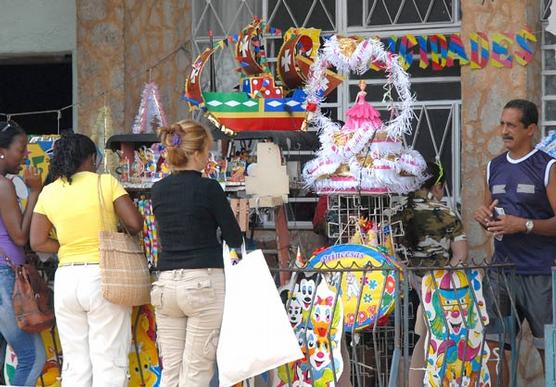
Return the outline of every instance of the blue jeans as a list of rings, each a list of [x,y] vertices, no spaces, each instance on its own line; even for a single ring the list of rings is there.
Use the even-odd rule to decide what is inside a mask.
[[[46,359],[44,347],[40,334],[32,334],[24,332],[17,326],[12,303],[12,297],[15,281],[15,276],[13,270],[9,267],[5,265],[0,265],[0,333],[12,348],[17,356],[17,367],[11,384],[21,386],[35,386],[37,378],[39,377]]]

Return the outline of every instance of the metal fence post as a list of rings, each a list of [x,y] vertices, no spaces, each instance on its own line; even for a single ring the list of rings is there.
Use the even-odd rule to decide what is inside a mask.
[[[555,372],[556,364],[556,352],[555,354],[556,333],[556,267],[552,267],[552,295],[553,323],[545,326],[545,387],[552,387],[556,385],[556,376]]]

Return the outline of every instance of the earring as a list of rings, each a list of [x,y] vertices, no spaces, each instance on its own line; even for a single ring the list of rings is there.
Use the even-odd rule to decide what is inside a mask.
[[[6,157],[2,154],[0,154],[0,159],[4,159]]]

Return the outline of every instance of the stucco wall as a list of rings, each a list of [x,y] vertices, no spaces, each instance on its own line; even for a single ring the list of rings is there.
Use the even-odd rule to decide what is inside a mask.
[[[147,69],[163,59],[151,72],[150,76],[159,85],[161,100],[169,121],[172,122],[188,115],[186,105],[179,99],[183,90],[184,73],[191,61],[191,55],[188,51],[191,31],[191,13],[189,0],[143,1],[119,0],[96,0],[93,7],[90,1],[77,0],[78,28],[78,66],[79,100],[82,105],[79,110],[79,125],[82,132],[92,135],[98,111],[105,102],[111,107],[115,133],[128,133],[139,105],[142,89],[149,76]],[[185,47],[171,55],[167,55],[181,46]]]
[[[489,160],[504,151],[499,131],[497,127],[503,106],[508,100],[516,98],[527,98],[539,104],[541,97],[540,41],[539,0],[519,0],[469,1],[465,0],[461,2],[462,12],[462,36],[466,42],[471,32],[503,32],[516,33],[526,24],[535,33],[539,41],[536,46],[534,61],[526,66],[521,66],[514,61],[511,69],[506,68],[500,69],[489,65],[483,69],[473,70],[468,66],[462,67],[462,173],[463,189],[462,193],[464,221],[471,249],[471,256],[481,258],[490,256],[492,252],[492,240],[473,219],[473,212],[482,203],[483,197],[486,166]],[[532,346],[530,333],[526,327],[519,359],[518,374],[518,386],[544,386],[539,354]]]
[[[77,103],[77,85],[76,48],[76,0],[0,0],[0,62],[2,57],[34,56],[71,53],[73,58],[73,103]],[[77,121],[77,115],[74,111],[73,120],[73,126],[76,127]]]
[[[540,43],[537,43],[534,61],[526,66],[520,66],[514,59],[512,68],[496,68],[490,65],[475,71],[469,66],[463,66],[461,75],[462,89],[462,148],[463,214],[473,256],[484,257],[491,255],[491,240],[477,223],[473,221],[473,212],[480,204],[483,197],[486,165],[489,160],[504,151],[499,131],[497,127],[502,109],[506,102],[515,98],[527,98],[538,104],[541,98],[541,86]],[[527,24],[532,31],[540,31],[539,14],[539,0],[498,0],[485,2],[475,1],[462,1],[462,35],[466,42],[471,32],[503,32],[516,33]],[[537,37],[540,42],[540,36],[537,32]]]
[[[74,51],[76,43],[75,29],[76,25],[76,12],[74,0],[0,0],[0,24],[1,28],[0,39],[0,56],[48,53],[62,53]]]

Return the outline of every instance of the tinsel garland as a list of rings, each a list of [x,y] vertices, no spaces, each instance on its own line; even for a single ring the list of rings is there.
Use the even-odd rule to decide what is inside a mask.
[[[144,86],[141,98],[140,105],[132,126],[132,133],[136,134],[145,133],[152,133],[159,127],[167,126],[166,116],[160,102],[160,97],[158,87],[155,82],[151,81]]]
[[[317,153],[317,158],[308,162],[303,169],[303,178],[306,184],[319,192],[364,192],[374,194],[379,194],[388,192],[405,193],[418,189],[424,179],[425,161],[419,152],[404,148],[401,137],[412,132],[411,121],[414,114],[412,108],[414,98],[410,90],[409,76],[399,63],[397,57],[385,50],[383,44],[377,39],[344,38],[332,36],[324,45],[311,67],[311,73],[304,90],[307,96],[306,102],[310,124],[318,128],[321,147]],[[378,127],[371,123],[365,123],[355,130],[347,130],[323,114],[319,106],[323,99],[322,91],[326,89],[328,81],[324,75],[327,69],[332,66],[341,72],[365,73],[372,63],[379,64],[385,69],[387,80],[383,99],[387,104],[387,108],[390,113],[390,120]],[[393,88],[397,93],[400,100],[394,101],[392,97]]]
[[[106,173],[114,171],[118,164],[118,158],[115,153],[105,147],[107,141],[114,133],[111,108],[105,105],[99,109],[94,125],[94,128],[92,132],[92,139],[99,149],[103,151],[103,157],[102,172]]]
[[[348,39],[332,36],[324,45],[322,50],[311,66],[311,74],[304,89],[307,96],[306,100],[308,105],[312,104],[317,106],[312,118],[316,124],[323,119],[330,119],[322,115],[319,106],[322,101],[322,91],[326,89],[328,81],[324,75],[326,70],[331,66],[344,73],[353,72],[357,74],[362,74],[368,71],[370,64],[374,62],[383,63],[387,77],[386,90],[394,86],[401,101],[396,102],[389,98],[388,92],[385,96],[388,110],[395,116],[380,129],[386,131],[391,138],[398,138],[402,135],[411,133],[411,120],[413,116],[412,106],[414,102],[414,98],[410,90],[410,83],[409,76],[399,63],[397,57],[386,50],[380,41],[372,38],[360,41],[353,52],[349,57],[343,54],[339,39]]]

